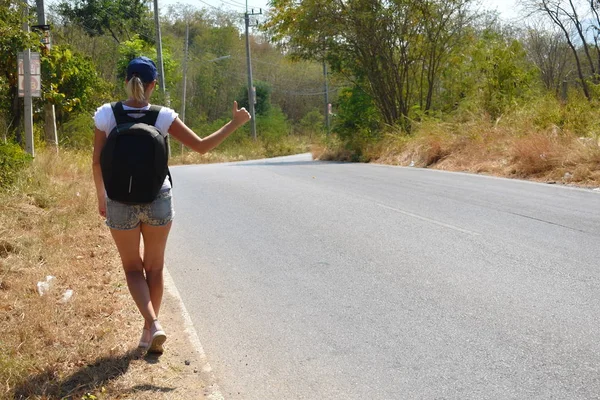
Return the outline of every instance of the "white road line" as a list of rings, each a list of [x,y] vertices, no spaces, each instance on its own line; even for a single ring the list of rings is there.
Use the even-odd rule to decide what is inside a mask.
[[[208,381],[205,391],[205,395],[208,400],[225,400],[216,382],[216,378],[206,356],[198,336],[195,330],[190,316],[184,304],[172,278],[166,267],[164,269],[164,283],[167,290],[176,300],[184,321],[185,332],[188,336],[192,345],[198,354],[202,364],[201,369]]]
[[[479,236],[480,234],[476,232],[464,229],[448,224],[443,223],[429,218],[420,216],[412,213],[395,208],[385,205],[378,203],[374,203],[383,208],[390,210],[418,219],[444,227],[450,229],[475,236]]]

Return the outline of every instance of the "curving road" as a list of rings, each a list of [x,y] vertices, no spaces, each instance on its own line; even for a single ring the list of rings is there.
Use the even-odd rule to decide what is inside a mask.
[[[309,154],[263,161],[172,168],[176,215],[167,255],[167,265],[197,331],[225,399],[263,400],[326,399],[591,399],[600,397],[600,193],[596,191],[440,171],[373,165],[312,162]]]

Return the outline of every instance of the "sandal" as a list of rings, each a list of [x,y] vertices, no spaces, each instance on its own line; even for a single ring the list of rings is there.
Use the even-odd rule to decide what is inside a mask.
[[[163,349],[163,345],[167,338],[166,334],[162,328],[158,320],[154,320],[151,326],[150,331],[152,333],[150,345],[149,346],[147,352],[150,353],[162,354],[164,350]]]

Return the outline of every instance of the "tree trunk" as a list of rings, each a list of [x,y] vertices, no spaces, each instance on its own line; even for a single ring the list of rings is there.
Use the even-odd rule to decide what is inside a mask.
[[[569,32],[565,26],[559,18],[558,14],[553,11],[549,9],[547,1],[543,1],[542,5],[544,5],[542,9],[552,20],[561,30],[565,36],[567,43],[571,50],[575,58],[578,72],[578,75],[581,82],[584,94],[589,101],[591,101],[591,95],[584,76],[582,68],[580,59],[576,48],[570,38]]]
[[[573,11],[573,15],[569,15],[569,17],[575,25],[578,35],[582,43],[583,48],[591,71],[593,76],[597,75],[596,74],[596,69],[591,57],[588,44],[579,18],[572,1],[569,0],[569,4],[570,4]]]
[[[23,106],[18,95],[18,90],[19,89],[15,88],[11,91],[14,96],[13,98],[12,113],[13,117],[12,124],[15,134],[15,139],[18,144],[23,145],[23,135],[22,137],[23,128],[21,122],[22,122]]]

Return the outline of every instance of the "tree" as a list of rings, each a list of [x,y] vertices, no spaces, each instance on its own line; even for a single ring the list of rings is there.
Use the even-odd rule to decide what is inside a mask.
[[[500,31],[492,29],[487,29],[481,34],[472,54],[471,70],[470,74],[477,77],[476,92],[482,96],[484,109],[489,113],[492,119],[496,119],[504,112],[506,108],[514,104],[516,100],[523,97],[531,87],[534,80],[534,70],[528,61],[522,44],[514,38],[504,34]]]
[[[141,56],[145,56],[156,61],[157,50],[147,42],[141,39],[138,35],[134,35],[131,40],[124,41],[119,46],[118,51],[119,55],[117,63],[117,76],[122,84],[125,79],[127,66],[132,59]],[[167,46],[163,50],[163,62],[164,72],[166,79],[165,83],[168,88],[174,87],[180,78],[178,71],[180,70],[178,63],[174,60]],[[157,79],[163,79],[162,76]]]
[[[571,53],[568,45],[565,39],[559,32],[547,31],[540,27],[529,26],[526,31],[524,42],[525,49],[530,60],[535,64],[539,71],[541,80],[546,89],[552,91],[557,95],[560,93],[562,82],[566,79],[571,59]]]
[[[272,90],[269,84],[265,82],[258,81],[254,81],[254,85],[256,90],[256,99],[255,110],[257,115],[267,115],[271,107],[271,102],[270,98]],[[244,107],[249,110],[248,92],[247,88],[243,87],[240,91],[239,98],[238,102],[240,107]]]
[[[131,40],[136,33],[150,43],[154,43],[153,26],[147,0],[62,0],[55,8],[64,25],[73,24],[79,26],[90,36],[101,36],[108,33],[117,43],[127,40]]]
[[[465,7],[465,3],[460,1],[435,2],[426,1],[417,3],[422,7],[421,13],[423,17],[423,27],[426,36],[424,56],[422,60],[420,86],[420,108],[428,112],[432,106],[434,90],[439,79],[439,70],[448,61],[455,49],[461,48],[461,43],[467,32],[466,27],[475,19],[475,14],[469,13]],[[427,90],[425,100],[423,96],[425,86]]]
[[[56,106],[56,112],[57,122],[60,124],[68,120],[70,115],[74,112],[83,111],[91,111],[100,103],[107,101],[110,97],[110,85],[98,76],[94,64],[87,58],[65,46],[53,46],[52,50],[46,55],[42,57],[42,78],[44,95],[45,99]]]
[[[587,0],[583,1],[573,0],[527,0],[525,5],[534,13],[546,16],[563,34],[575,60],[578,74],[584,94],[589,101],[593,98],[589,86],[589,77],[594,84],[600,82],[600,50],[598,39],[600,32],[600,19],[597,14],[600,3],[596,0]],[[594,43],[589,43],[589,32],[591,30]],[[592,57],[592,51],[596,52],[597,58],[596,62]]]
[[[26,33],[22,28],[23,24],[30,16],[23,2],[12,0],[0,0],[0,54],[3,54],[0,58],[0,114],[4,114],[11,131],[16,128],[20,127],[22,115],[22,103],[19,99],[17,91],[18,84],[17,65],[17,54],[27,48],[37,51],[39,44],[39,36],[34,33]]]
[[[271,14],[265,28],[285,49],[296,57],[318,61],[326,58],[335,71],[346,75],[370,95],[379,109],[385,122],[389,124],[398,124],[409,130],[409,112],[415,103],[420,103],[427,110],[432,106],[435,86],[444,62],[455,49],[463,30],[472,17],[468,8],[472,0],[423,0],[418,2],[410,0],[385,1],[381,0],[357,0],[345,1],[307,0],[303,1],[285,0],[273,0]]]

